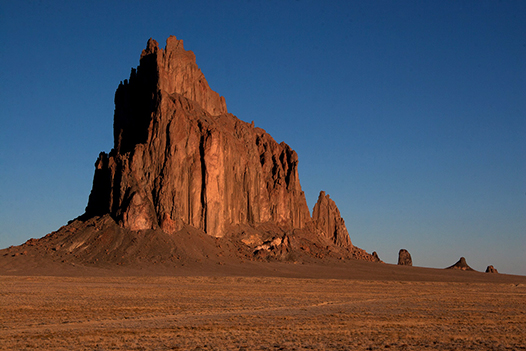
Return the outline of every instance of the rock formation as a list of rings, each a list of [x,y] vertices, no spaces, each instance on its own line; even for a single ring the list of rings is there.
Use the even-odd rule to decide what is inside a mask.
[[[498,273],[497,269],[496,268],[495,269],[493,265],[489,265],[486,270],[485,272],[488,273]]]
[[[446,268],[447,269],[457,269],[465,271],[474,271],[467,263],[465,258],[463,257],[461,257],[455,264],[451,266]]]
[[[318,200],[313,209],[312,219],[315,227],[336,245],[344,247],[353,247],[343,219],[334,201],[322,190],[319,195]]]
[[[374,262],[383,262],[379,257],[376,251],[373,251],[371,255],[373,259]]]
[[[117,90],[115,98],[114,149],[108,154],[101,153],[97,161],[93,187],[86,211],[86,217],[108,213],[123,227],[131,230],[154,229],[159,227],[167,233],[173,233],[188,225],[202,230],[211,236],[222,237],[230,226],[241,224],[254,225],[271,221],[287,228],[303,228],[311,217],[297,176],[298,156],[285,142],[279,144],[263,130],[240,120],[227,112],[225,99],[211,89],[195,62],[194,53],[184,50],[182,41],[172,36],[167,40],[166,49],[159,48],[156,40],[150,39],[141,56],[137,70],[132,70],[129,81],[124,81]]]
[[[401,249],[399,252],[398,261],[398,265],[403,265],[412,266],[412,259],[410,253],[405,249]]]
[[[283,142],[278,143],[262,129],[242,121],[227,111],[225,99],[211,89],[196,63],[194,54],[184,49],[183,42],[171,36],[163,49],[151,38],[141,55],[139,66],[131,71],[130,78],[119,85],[115,95],[114,130],[114,147],[109,153],[101,153],[96,162],[93,183],[85,213],[57,231],[9,250],[8,256],[28,251],[34,257],[49,257],[55,262],[97,266],[114,265],[164,264],[171,267],[205,261],[218,264],[243,262],[247,260],[295,260],[330,259],[341,261],[349,258],[373,261],[380,260],[361,249],[353,246],[339,210],[329,196],[321,192],[311,217],[298,176],[298,154]]]

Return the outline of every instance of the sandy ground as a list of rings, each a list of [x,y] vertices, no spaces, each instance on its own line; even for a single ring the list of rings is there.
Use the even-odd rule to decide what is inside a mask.
[[[526,283],[441,282],[335,279],[315,279],[268,277],[196,277],[80,277],[0,276],[0,350],[308,350],[418,350],[427,349],[450,350],[526,350]]]

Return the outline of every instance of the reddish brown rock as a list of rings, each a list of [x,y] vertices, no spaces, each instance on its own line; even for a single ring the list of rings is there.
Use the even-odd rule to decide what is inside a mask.
[[[451,266],[446,268],[447,269],[457,269],[467,271],[474,271],[467,263],[465,258],[463,257],[461,257],[455,264]]]
[[[249,260],[307,262],[317,259],[338,261],[356,259],[381,262],[378,258],[353,245],[336,204],[322,191],[311,218],[298,176],[298,155],[286,144],[277,142],[263,130],[241,120],[227,112],[225,100],[211,89],[195,62],[194,53],[184,50],[182,41],[170,36],[164,49],[159,48],[155,40],[150,39],[141,56],[139,66],[131,72],[130,78],[119,85],[115,95],[114,146],[110,153],[101,153],[96,163],[93,185],[85,214],[55,232],[35,241],[29,241],[11,254],[27,251],[29,256],[42,257],[57,262],[94,266],[122,265],[135,266],[164,264],[172,268],[185,264],[207,262],[221,264],[235,264]]]
[[[498,273],[497,269],[495,268],[493,267],[495,266],[489,265],[486,270],[485,272],[488,273]]]
[[[343,247],[353,247],[343,219],[334,201],[322,190],[319,195],[318,200],[313,209],[312,218],[316,228],[327,238],[337,245]]]
[[[412,266],[412,259],[410,254],[406,249],[402,249],[399,251],[398,264],[399,265],[403,265]]]
[[[376,251],[373,251],[371,255],[374,262],[383,262],[379,257]]]
[[[206,79],[197,65],[195,56],[192,51],[185,51],[182,40],[178,40],[175,36],[170,36],[166,42],[166,49],[159,49],[157,41],[150,39],[147,44],[147,48],[141,53],[141,60],[154,60],[157,67],[158,79],[158,88],[160,88],[169,94],[177,93],[190,100],[194,101],[212,116],[215,116],[227,113],[226,103],[224,98],[210,88]]]
[[[227,113],[224,99],[211,89],[195,62],[194,53],[184,50],[182,41],[170,36],[165,49],[160,49],[156,41],[150,39],[142,55],[137,70],[132,70],[129,80],[120,85],[115,95],[114,148],[109,154],[101,153],[97,161],[93,187],[86,211],[86,216],[110,214],[122,227],[133,230],[162,228],[167,233],[177,232],[186,224],[200,229],[213,236],[223,236],[228,227],[233,225],[272,222],[287,228],[303,228],[311,218],[297,174],[298,158],[296,152],[283,142],[279,144],[266,132]]]

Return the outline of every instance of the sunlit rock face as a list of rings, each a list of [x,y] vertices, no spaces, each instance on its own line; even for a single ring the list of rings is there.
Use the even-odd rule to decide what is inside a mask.
[[[223,236],[229,226],[240,224],[254,225],[271,221],[286,229],[304,228],[310,220],[310,215],[298,176],[298,155],[284,142],[279,144],[263,130],[240,120],[227,112],[225,99],[210,88],[203,74],[196,64],[194,54],[184,49],[182,41],[172,36],[167,41],[165,49],[160,48],[155,40],[150,39],[141,55],[139,66],[131,72],[130,78],[119,85],[115,95],[114,134],[114,147],[109,154],[101,153],[97,161],[93,185],[86,211],[86,217],[109,213],[122,227],[133,230],[160,228],[167,233],[177,232],[186,224],[200,229],[213,236]],[[335,228],[330,219],[326,227],[337,242],[351,243],[345,228],[346,240],[337,219]]]
[[[325,192],[321,191],[319,195],[318,200],[313,209],[312,219],[315,226],[321,233],[338,246],[345,247],[353,247],[343,219],[335,203]]]

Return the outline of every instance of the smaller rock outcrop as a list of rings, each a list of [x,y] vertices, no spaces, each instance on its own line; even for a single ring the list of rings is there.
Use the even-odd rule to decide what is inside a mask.
[[[345,223],[334,201],[322,190],[319,195],[318,200],[313,209],[312,219],[316,229],[322,232],[331,241],[338,246],[343,247],[352,247],[351,239],[346,228]]]
[[[455,264],[451,266],[446,268],[447,269],[456,269],[466,271],[474,271],[467,263],[465,258],[463,257],[461,257]]]
[[[498,274],[498,272],[496,268],[495,269],[493,265],[489,265],[486,269],[486,271],[484,272],[489,273],[494,273]]]
[[[412,266],[412,259],[410,253],[405,249],[400,249],[398,259],[398,265],[401,265]]]
[[[379,257],[376,251],[373,251],[371,255],[373,259],[374,262],[379,262],[383,263],[383,262]]]

